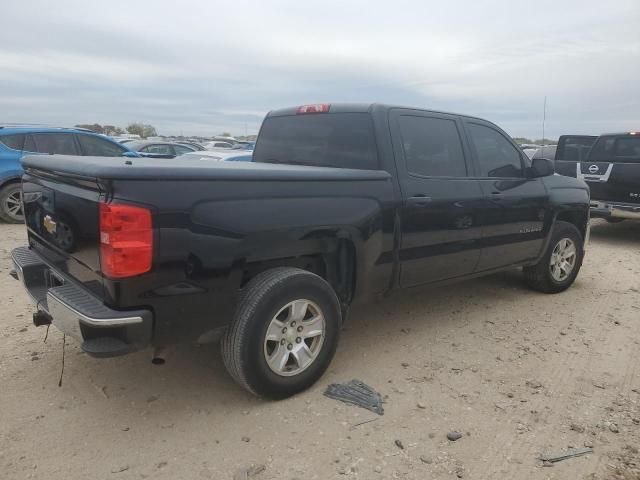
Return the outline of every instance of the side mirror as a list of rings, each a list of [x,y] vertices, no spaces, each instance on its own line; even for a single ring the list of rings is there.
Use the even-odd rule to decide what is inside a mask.
[[[137,152],[130,151],[126,151],[122,153],[122,157],[134,158],[138,158],[139,156]]]
[[[549,176],[555,174],[555,165],[553,161],[545,158],[534,158],[532,161],[531,171],[532,177],[536,178]]]

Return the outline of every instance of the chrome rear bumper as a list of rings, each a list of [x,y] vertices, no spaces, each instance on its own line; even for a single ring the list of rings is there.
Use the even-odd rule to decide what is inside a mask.
[[[52,267],[39,255],[27,247],[20,247],[13,250],[11,255],[17,279],[22,282],[37,309],[46,313],[52,317],[52,323],[60,330],[81,342],[83,350],[94,356],[116,356],[143,348],[150,343],[152,326],[152,312],[144,309],[132,311],[117,311],[108,307],[88,290]]]
[[[610,218],[635,219],[640,220],[640,204],[631,204],[611,202],[597,201],[591,200],[591,216],[601,218]]]

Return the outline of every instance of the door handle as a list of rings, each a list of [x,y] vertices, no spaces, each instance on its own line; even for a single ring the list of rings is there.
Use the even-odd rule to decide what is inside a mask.
[[[503,199],[505,195],[503,193],[497,192],[492,192],[491,194],[491,198],[494,199]]]
[[[431,203],[432,199],[431,197],[423,195],[417,195],[408,198],[406,203],[410,206],[421,207],[427,206]]]

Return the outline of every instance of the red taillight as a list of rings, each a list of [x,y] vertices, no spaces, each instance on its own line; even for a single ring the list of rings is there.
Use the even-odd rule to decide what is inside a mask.
[[[298,107],[296,112],[297,114],[320,113],[325,113],[329,112],[330,104],[313,104],[311,105],[305,105]]]
[[[106,276],[112,278],[123,278],[141,274],[150,270],[152,265],[153,237],[151,212],[144,208],[129,205],[100,203],[100,247],[102,272]]]

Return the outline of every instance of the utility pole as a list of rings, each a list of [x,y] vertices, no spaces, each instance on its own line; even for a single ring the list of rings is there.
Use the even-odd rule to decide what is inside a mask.
[[[547,96],[544,97],[543,111],[542,130],[542,145],[544,148],[545,144],[545,128],[546,116],[546,112]]]

